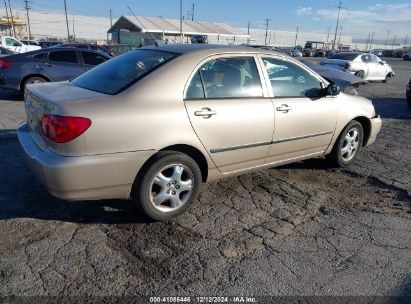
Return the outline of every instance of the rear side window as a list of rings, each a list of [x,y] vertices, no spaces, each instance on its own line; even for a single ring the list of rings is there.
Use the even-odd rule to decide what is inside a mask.
[[[53,51],[51,52],[50,52],[48,57],[50,61],[60,62],[71,63],[77,63],[77,60],[75,51]]]
[[[90,65],[94,65],[92,66],[98,65],[108,60],[103,56],[99,54],[91,52],[83,51],[81,53],[85,64]]]
[[[237,58],[220,58],[211,60],[204,64],[199,70],[203,84],[206,98],[230,98],[253,97],[263,97],[261,83],[254,58],[250,57],[239,57]]]
[[[75,85],[87,89],[107,94],[114,95],[120,92],[150,73],[157,68],[165,64],[179,55],[180,54],[153,50],[147,50],[139,49],[114,58],[98,66],[76,78],[71,82]]]
[[[198,70],[192,79],[188,87],[186,94],[186,99],[204,99],[205,97],[204,90],[201,78],[200,72]]]
[[[347,60],[351,61],[355,59],[358,55],[358,53],[339,53],[334,55],[328,58],[331,59],[336,59]]]

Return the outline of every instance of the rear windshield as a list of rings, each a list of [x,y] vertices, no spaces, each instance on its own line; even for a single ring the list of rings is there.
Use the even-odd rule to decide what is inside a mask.
[[[160,66],[166,63],[179,55],[180,54],[153,50],[144,50],[142,49],[129,52],[123,55],[114,58],[96,67],[76,78],[71,82],[75,85],[87,89],[107,94],[114,95],[122,91]]]
[[[358,53],[338,53],[334,55],[329,57],[329,59],[333,59],[350,60],[354,60],[358,55]]]

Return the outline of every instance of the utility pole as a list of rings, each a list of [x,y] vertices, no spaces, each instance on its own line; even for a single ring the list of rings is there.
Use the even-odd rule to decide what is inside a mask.
[[[66,20],[67,32],[68,42],[70,42],[69,24],[68,22],[67,9],[66,0],[64,0],[64,4],[65,14]]]
[[[265,38],[265,45],[267,45],[267,40],[268,32],[268,28],[270,19],[265,19],[266,23],[266,27]]]
[[[183,43],[183,7],[182,9],[183,3],[182,5],[182,0],[180,0],[180,42]]]
[[[16,33],[14,25],[14,21],[13,17],[12,10],[10,3],[10,0],[8,0],[10,12],[11,20],[12,24],[12,28],[14,35],[14,37],[16,37]]]
[[[397,36],[395,34],[392,42],[392,49],[393,51],[394,47],[396,40]]]
[[[250,27],[251,23],[249,20],[248,25],[248,29],[247,32],[249,36],[250,33]]]
[[[365,51],[369,50],[368,49],[370,38],[371,32],[370,34],[369,32],[368,37],[366,41],[366,46]]]
[[[191,19],[193,22],[194,20],[194,15],[195,9],[195,5],[193,2],[192,4]]]
[[[404,47],[406,47],[406,45],[408,38],[408,34],[407,34],[404,41]]]
[[[344,26],[340,26],[340,31],[339,36],[338,45],[340,45],[341,39],[341,35],[343,27]]]
[[[387,36],[385,44],[385,50],[387,48],[388,38],[389,38],[390,30],[387,31]]]
[[[109,12],[110,16],[110,20],[111,28],[113,26],[112,19],[112,10],[111,8]]]
[[[372,32],[371,40],[369,48],[370,48],[371,51],[372,47],[374,39],[375,32]]]
[[[327,41],[326,41],[328,45],[330,33],[331,28],[329,27],[328,26],[327,37]],[[328,47],[327,48],[328,50]]]
[[[334,39],[333,44],[332,50],[333,49],[334,51],[335,47],[335,46],[337,35],[339,23],[340,12],[342,7],[341,5],[342,3],[343,2],[339,1],[338,11],[337,20],[335,31]]]
[[[28,29],[29,33],[29,39],[31,39],[31,29],[29,15],[29,10],[32,9],[28,6],[29,0],[24,0],[25,4],[25,8],[27,13]]]
[[[295,41],[294,48],[296,48],[297,44],[298,33],[299,31],[299,26],[297,26],[296,29]]]
[[[9,24],[9,20],[8,9],[7,5],[6,0],[4,0],[5,7],[7,19],[7,24]],[[11,25],[9,28],[9,35],[12,36]]]
[[[74,25],[75,21],[74,23],[74,18],[73,16],[72,25],[72,29],[73,37],[73,41],[75,41],[76,40],[75,35],[75,30]]]

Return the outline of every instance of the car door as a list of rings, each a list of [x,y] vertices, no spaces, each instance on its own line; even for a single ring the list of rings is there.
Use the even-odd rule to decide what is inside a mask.
[[[83,70],[86,71],[94,67],[95,66],[100,64],[108,60],[108,58],[100,53],[88,51],[80,51],[83,62]]]
[[[81,64],[76,50],[56,50],[49,52],[47,58],[43,61],[42,66],[43,73],[52,81],[60,81],[69,80],[78,76],[83,73],[83,68]]]
[[[219,170],[225,173],[262,165],[268,153],[274,126],[274,112],[270,98],[265,98],[263,92],[267,93],[266,86],[262,87],[261,78],[254,56],[229,56],[221,57],[217,56],[202,62],[199,69],[193,74],[185,93],[185,104],[193,128],[200,140]]]
[[[375,79],[382,80],[380,79],[385,79],[386,73],[386,68],[383,63],[377,56],[373,55],[371,55],[371,59],[373,66],[375,77]]]
[[[275,126],[272,141],[267,159],[267,163],[273,163],[322,154],[326,150],[330,143],[334,132],[337,120],[337,105],[333,97],[323,97],[324,85],[318,76],[307,69],[300,64],[286,59],[267,56],[262,56],[261,59],[266,72],[266,77],[269,81],[270,85],[272,100],[275,110]]]

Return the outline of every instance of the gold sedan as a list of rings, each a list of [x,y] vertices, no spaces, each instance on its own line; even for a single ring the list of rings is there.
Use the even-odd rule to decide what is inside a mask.
[[[165,45],[138,49],[112,59],[69,82],[29,85],[25,93],[27,120],[18,130],[19,139],[29,165],[50,192],[57,197],[69,200],[132,199],[141,210],[154,219],[167,220],[185,211],[198,195],[202,183],[265,167],[271,167],[324,155],[337,166],[349,165],[356,157],[362,148],[374,142],[381,127],[381,120],[370,101],[364,98],[343,94],[338,88],[301,63],[287,56],[260,49],[205,45]]]

